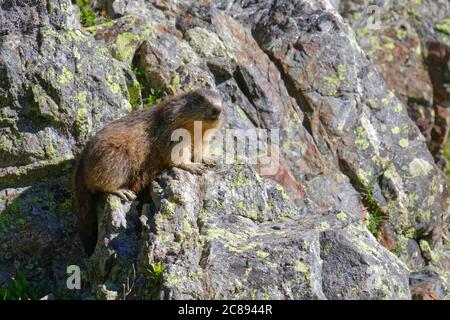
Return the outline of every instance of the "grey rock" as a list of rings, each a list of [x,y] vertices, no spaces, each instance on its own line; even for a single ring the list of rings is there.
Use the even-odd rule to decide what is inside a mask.
[[[256,179],[257,174],[251,166],[233,167],[224,167],[221,174],[211,170],[202,176],[195,176],[178,169],[166,171],[153,183],[152,196],[155,207],[153,212],[143,209],[141,219],[149,228],[143,228],[139,240],[127,238],[127,244],[140,244],[139,254],[132,257],[116,255],[111,268],[117,270],[115,277],[129,275],[131,269],[123,265],[137,258],[136,270],[149,270],[151,265],[160,262],[165,266],[157,296],[166,299],[337,299],[405,299],[410,298],[407,269],[399,260],[380,245],[367,230],[355,224],[344,224],[327,216],[310,215],[296,209],[289,199],[280,197],[281,190],[277,184],[268,180],[260,181]],[[130,210],[126,220],[133,221],[136,217],[128,204],[123,204],[115,197],[108,197],[104,210],[100,210],[106,225],[112,225],[117,218]],[[134,280],[134,293],[140,295],[149,291],[148,282],[140,281],[146,274],[140,272]],[[101,240],[91,260],[97,263],[101,261],[97,253],[111,247],[112,243]],[[127,227],[114,233],[114,238],[127,237],[129,230],[136,230]],[[110,287],[122,288],[120,280],[113,283]],[[242,176],[243,184],[236,185],[236,176]],[[248,207],[248,198],[253,198],[253,203]],[[108,282],[115,278],[108,276]]]
[[[407,267],[392,254],[384,250],[376,250],[378,244],[373,236],[366,230],[354,226],[350,226],[342,230],[336,230],[326,231],[321,234],[320,243],[322,249],[321,256],[323,263],[323,286],[324,292],[329,299],[410,299],[408,280],[409,273]]]
[[[66,266],[71,264],[84,265],[74,226],[72,210],[72,197],[71,178],[74,157],[91,134],[107,123],[141,106],[140,99],[131,99],[131,93],[141,94],[134,89],[137,83],[133,74],[128,66],[112,58],[105,46],[97,42],[90,34],[78,29],[79,24],[74,22],[73,8],[70,1],[31,1],[26,8],[13,1],[9,1],[1,6],[0,39],[0,237],[3,246],[0,255],[0,263],[16,265],[16,270],[25,272],[37,288],[65,288]],[[15,275],[7,272],[8,279]],[[129,101],[138,101],[134,106]]]
[[[442,282],[439,277],[439,274],[429,269],[425,269],[424,271],[412,273],[410,276],[410,280],[411,292],[414,299],[419,300],[438,300],[447,298],[449,297],[445,297],[445,291],[442,286]]]
[[[255,3],[236,1],[231,4],[224,1],[222,8],[251,28],[253,36],[279,69],[285,83],[289,84],[290,94],[301,98],[300,106],[304,112],[304,120],[320,152],[339,165],[340,171],[349,177],[353,186],[363,194],[370,190],[377,204],[386,214],[397,238],[414,230],[414,237],[429,236],[433,239],[441,239],[447,228],[442,228],[448,216],[446,205],[448,195],[446,185],[446,178],[435,164],[429,152],[423,136],[410,118],[405,107],[394,94],[389,92],[383,80],[356,42],[352,31],[326,1],[266,1]],[[433,240],[431,248],[440,242]],[[390,235],[380,233],[382,238]]]
[[[48,294],[48,287],[65,292],[66,266],[74,263],[82,268],[83,287],[78,298],[123,299],[411,299],[409,271],[420,272],[427,266],[439,275],[427,278],[434,288],[441,286],[440,298],[447,296],[448,245],[447,180],[429,151],[424,136],[411,119],[404,104],[393,93],[357,41],[352,30],[329,1],[216,1],[210,4],[193,1],[97,1],[91,5],[94,10],[104,9],[114,21],[79,30],[71,4],[63,0],[49,0],[47,4],[33,0],[26,9],[11,1],[1,8],[0,37],[0,241],[0,286],[22,269],[35,287],[48,286],[40,296]],[[200,176],[175,168],[167,169],[131,204],[106,194],[98,201],[99,239],[93,256],[84,258],[75,232],[71,201],[72,193],[70,180],[76,155],[89,137],[109,122],[146,103],[198,87],[217,89],[223,99],[225,120],[221,131],[265,129],[279,134],[270,155],[279,161],[276,170],[268,174],[261,163],[249,164],[245,156],[228,165],[219,155],[218,164]],[[224,146],[219,139],[212,149],[220,151]],[[250,138],[238,132],[238,142]],[[422,100],[432,103],[425,89]],[[378,236],[373,237],[367,227]]]
[[[353,28],[358,42],[368,55],[371,60],[379,69],[388,86],[408,108],[408,113],[416,123],[427,140],[428,147],[434,156],[438,164],[445,168],[447,162],[443,154],[443,149],[447,140],[448,130],[448,113],[450,92],[447,88],[450,80],[448,71],[448,64],[450,57],[450,37],[445,28],[445,20],[450,14],[450,5],[448,1],[431,1],[427,0],[415,2],[401,1],[378,1],[376,9],[377,25],[368,22],[366,15],[369,1],[341,1],[340,10],[343,16]]]

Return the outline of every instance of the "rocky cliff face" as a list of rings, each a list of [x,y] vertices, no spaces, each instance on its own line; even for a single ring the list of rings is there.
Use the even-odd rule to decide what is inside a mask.
[[[450,9],[446,1],[394,1],[396,8],[385,13],[389,26],[375,30],[364,28],[365,1],[275,1],[104,1],[71,3],[64,0],[30,1],[13,0],[0,2],[0,283],[6,288],[13,276],[25,275],[36,296],[52,293],[57,297],[128,299],[134,298],[193,299],[444,299],[449,291],[448,194],[444,150],[447,133],[449,35],[446,27]],[[169,96],[196,87],[210,87],[219,91],[224,101],[226,119],[222,129],[263,129],[279,133],[278,153],[280,165],[277,171],[268,175],[244,159],[230,165],[222,162],[202,175],[194,175],[179,169],[166,169],[133,204],[107,194],[98,205],[99,239],[94,255],[86,259],[74,228],[71,178],[74,161],[84,143],[99,128],[132,110],[147,107]],[[69,291],[66,286],[66,266],[77,265],[82,269],[82,290]]]

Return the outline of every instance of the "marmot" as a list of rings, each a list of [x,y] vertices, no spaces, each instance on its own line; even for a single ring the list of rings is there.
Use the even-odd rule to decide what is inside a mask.
[[[134,111],[122,118],[109,124],[88,141],[78,160],[75,171],[75,206],[77,218],[77,227],[85,250],[88,255],[92,254],[96,246],[98,229],[95,199],[98,193],[110,193],[118,196],[125,200],[131,201],[136,198],[136,194],[148,186],[151,182],[163,169],[174,166],[197,173],[203,170],[203,164],[193,162],[189,159],[183,160],[179,163],[174,163],[171,158],[172,147],[180,142],[170,140],[173,131],[180,128],[187,129],[193,138],[194,121],[202,121],[202,134],[208,129],[219,127],[222,117],[222,103],[219,95],[212,90],[204,89],[199,89],[191,92],[170,98],[159,104],[146,109]],[[190,157],[192,145],[188,151]]]

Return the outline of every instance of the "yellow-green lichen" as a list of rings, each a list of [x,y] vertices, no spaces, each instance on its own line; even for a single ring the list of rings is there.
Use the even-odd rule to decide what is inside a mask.
[[[400,113],[403,109],[403,107],[401,103],[399,103],[394,107],[394,111],[398,113]]]
[[[408,139],[403,138],[399,140],[399,145],[403,148],[407,148],[409,146],[409,142]]]
[[[131,105],[133,110],[134,110],[138,109],[141,105],[142,98],[141,93],[141,86],[139,82],[135,80],[134,80],[131,85],[128,85],[128,99]]]
[[[256,253],[256,255],[258,258],[265,259],[270,255],[268,252],[260,250],[257,250]]]
[[[68,31],[63,33],[63,36],[68,40],[72,42],[81,42],[86,40],[86,35],[81,32],[81,31],[77,29],[75,30],[68,30]],[[60,37],[60,35],[59,33],[55,33],[56,36]]]
[[[414,203],[418,198],[418,196],[412,193],[411,194],[410,193],[408,197],[409,201],[409,206],[411,206],[411,208],[414,204]]]
[[[395,127],[391,129],[391,132],[396,135],[400,133],[400,128],[399,127]]]
[[[365,150],[369,148],[370,143],[366,132],[362,126],[358,127],[357,127],[354,132],[356,136],[356,138],[355,142],[358,146],[360,149]]]
[[[428,241],[422,239],[419,241],[419,245],[422,252],[430,257],[432,261],[437,262],[439,262],[441,259],[442,258],[438,255],[436,253],[431,247]]]
[[[282,200],[286,201],[289,200],[289,197],[284,190],[284,189],[281,185],[277,185],[276,188],[277,190],[281,192],[281,196]]]
[[[186,33],[189,43],[195,51],[206,57],[214,56],[217,57],[230,57],[223,43],[220,39],[216,34],[205,29],[200,27],[196,27],[191,29]]]
[[[332,248],[332,244],[330,243],[320,244],[320,249],[324,254],[328,254],[331,250]]]
[[[74,128],[76,132],[80,137],[87,138],[88,133],[91,131],[92,127],[92,121],[89,116],[88,113],[88,109],[86,108],[79,108],[77,111],[76,118],[74,124]]]
[[[111,210],[114,211],[118,209],[121,205],[121,201],[116,197],[112,197],[114,198],[111,198],[110,202],[109,202]]]
[[[257,243],[250,243],[238,246],[228,243],[224,245],[230,252],[239,253],[247,252],[248,251],[253,249],[257,247]]]
[[[344,221],[347,219],[347,214],[342,211],[341,211],[335,216],[339,219],[337,220]]]
[[[435,201],[435,196],[431,195],[427,198],[427,205],[430,207],[434,205]]]
[[[306,263],[299,261],[298,260],[294,266],[294,270],[302,275],[307,283],[310,283],[311,281],[311,277],[310,268]]]
[[[328,230],[330,227],[330,225],[326,222],[321,222],[320,225],[320,230]]]
[[[420,216],[423,221],[428,222],[430,221],[431,214],[430,211],[425,211],[421,213],[420,212]]]
[[[435,30],[440,31],[438,32],[444,33],[448,35],[450,35],[450,19],[445,19],[443,23],[442,24],[438,24],[435,26]]]
[[[391,50],[395,49],[395,45],[393,41],[392,40],[388,42],[383,45],[388,49]]]
[[[175,203],[172,202],[165,199],[164,200],[165,206],[163,208],[162,212],[165,216],[169,216],[170,217],[174,215],[175,215]]]
[[[216,199],[215,201],[215,205],[216,209],[220,210],[223,209],[223,206],[221,202]]]
[[[175,275],[171,273],[169,274],[168,274],[165,280],[165,285],[166,285],[170,287],[180,287],[182,283],[182,277],[178,276],[180,275]]]
[[[48,113],[49,112],[53,115],[54,115],[58,114],[59,110],[58,105],[54,102],[52,98],[48,96],[48,95],[42,87],[38,85],[33,85],[32,89],[34,100],[39,106],[40,110],[41,108],[41,113],[44,109],[44,112]]]
[[[378,109],[377,103],[377,99],[375,98],[368,98],[367,100],[368,106],[372,109]]]
[[[51,143],[47,143],[44,145],[44,149],[46,154],[49,159],[53,159],[57,158],[58,154],[56,149],[54,145]]]
[[[270,295],[267,293],[265,293],[263,294],[261,299],[264,300],[270,300]]]
[[[114,94],[119,95],[121,94],[121,87],[116,78],[115,80],[114,77],[109,74],[107,75],[106,75],[105,79],[109,87]]]
[[[400,28],[397,29],[396,34],[396,35],[399,40],[403,40],[407,37],[408,33],[408,30],[405,28],[400,27]]]
[[[59,76],[58,77],[57,82],[61,85],[65,85],[72,81],[73,81],[73,74],[67,67],[63,67],[61,72]]]
[[[140,37],[130,32],[125,32],[118,35],[116,40],[114,46],[115,57],[120,60],[125,62],[130,65],[133,58],[137,44],[139,43]]]
[[[413,177],[424,176],[428,174],[433,168],[431,164],[424,160],[419,158],[415,158],[414,160],[410,162],[409,166],[409,170],[412,176]]]
[[[76,99],[79,104],[83,106],[87,106],[87,93],[86,91],[82,91],[77,94]]]
[[[337,89],[340,87],[341,83],[342,82],[346,80],[346,71],[347,73],[346,65],[340,64],[339,63],[337,72],[337,76],[333,77],[324,77],[324,79],[329,85],[333,87],[332,91],[330,93],[331,95],[335,95],[337,93]]]

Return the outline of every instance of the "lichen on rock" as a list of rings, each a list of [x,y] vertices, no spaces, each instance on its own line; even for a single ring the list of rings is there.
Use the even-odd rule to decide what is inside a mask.
[[[443,151],[448,131],[447,111],[448,61],[450,55],[445,16],[450,9],[445,0],[399,1],[383,16],[389,24],[381,32],[364,27],[363,1],[331,1],[286,0],[194,2],[103,1],[90,5],[93,22],[112,20],[88,27],[81,25],[76,10],[68,0],[29,1],[27,8],[9,0],[0,9],[0,84],[0,287],[6,288],[12,276],[24,274],[37,294],[86,299],[441,299],[449,297],[448,178],[443,174]],[[237,143],[253,138],[245,132],[259,130],[280,133],[270,156],[279,158],[277,170],[269,175],[243,155],[226,164],[221,143],[212,146],[220,160],[203,174],[195,175],[178,168],[165,168],[135,202],[126,202],[113,195],[102,195],[97,203],[99,237],[93,256],[85,257],[74,227],[72,177],[75,160],[90,137],[107,124],[133,110],[151,106],[169,96],[201,87],[213,88],[223,99],[225,119],[221,132],[234,132]],[[77,264],[82,269],[82,289],[75,293],[66,289],[66,267]]]

